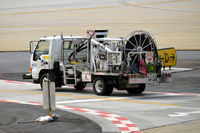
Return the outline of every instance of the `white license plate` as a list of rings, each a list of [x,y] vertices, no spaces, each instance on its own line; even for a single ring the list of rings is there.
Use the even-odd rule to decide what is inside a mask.
[[[157,78],[156,74],[148,74],[146,78],[129,78],[129,84],[133,84],[144,83],[153,83],[157,82]]]
[[[144,83],[148,83],[148,78],[135,78],[133,79],[129,79],[129,84],[133,84]]]

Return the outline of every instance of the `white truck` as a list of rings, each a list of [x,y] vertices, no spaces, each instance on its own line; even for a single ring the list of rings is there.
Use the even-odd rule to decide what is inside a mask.
[[[158,82],[161,77],[161,70],[162,64],[158,56],[156,42],[153,36],[149,32],[143,31],[135,31],[131,33],[125,38],[121,37],[113,38],[107,38],[108,30],[88,30],[88,37],[72,36],[63,36],[43,37],[38,41],[36,46],[33,45],[33,41],[30,42],[30,50],[32,54],[30,61],[30,74],[22,76],[25,78],[32,78],[35,83],[40,83],[42,89],[42,83],[49,73],[51,81],[55,82],[57,88],[63,85],[72,85],[75,89],[80,90],[84,89],[87,83],[92,83],[94,92],[98,95],[110,95],[114,88],[121,90],[127,90],[128,93],[133,94],[141,94],[145,89],[146,84],[154,84]]]

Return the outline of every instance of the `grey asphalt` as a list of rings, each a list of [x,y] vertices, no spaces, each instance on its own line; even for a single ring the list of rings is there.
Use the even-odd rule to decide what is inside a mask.
[[[54,121],[43,125],[42,123],[31,122],[29,121],[33,121],[42,116],[46,116],[48,112],[43,110],[42,106],[35,106],[18,104],[10,103],[1,103],[0,101],[0,133],[52,133],[95,133],[101,133],[101,128],[95,123],[88,119],[84,117],[67,112],[58,110],[57,110],[53,112],[60,115],[60,119]]]

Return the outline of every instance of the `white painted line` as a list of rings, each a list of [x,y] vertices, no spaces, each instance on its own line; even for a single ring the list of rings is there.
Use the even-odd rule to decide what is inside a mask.
[[[171,69],[167,68],[164,69],[166,70],[193,70],[193,68],[182,68],[172,67]],[[164,70],[163,67],[162,70]]]
[[[162,72],[168,72],[172,73],[177,72],[190,71],[194,69],[192,68],[174,68],[168,69],[170,68],[165,68],[165,69],[166,70],[162,69]]]
[[[69,103],[79,103],[86,102],[90,102],[103,101],[102,99],[87,99],[85,100],[78,100],[66,101],[62,101],[56,102],[56,104],[60,104]]]
[[[193,114],[200,114],[200,111],[194,111],[190,112],[176,112],[173,114],[168,114],[169,117],[182,117],[187,116]]]
[[[64,101],[60,101],[56,102],[56,104],[60,104],[71,103],[79,103],[88,102],[92,102],[105,101],[107,99],[111,100],[114,99],[112,100],[119,99],[128,99],[124,97],[115,97],[117,98],[113,98],[99,99],[88,99],[78,100]]]

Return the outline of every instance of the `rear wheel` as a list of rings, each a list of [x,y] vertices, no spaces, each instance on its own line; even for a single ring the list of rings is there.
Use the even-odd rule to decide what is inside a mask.
[[[139,86],[135,88],[127,89],[127,92],[130,94],[141,94],[145,89],[146,85],[144,84],[139,84]]]
[[[73,87],[77,90],[82,90],[86,87],[86,83],[80,82],[78,82],[76,86]]]
[[[105,82],[104,78],[100,77],[98,77],[94,80],[93,85],[93,89],[95,93],[95,94],[100,95],[110,95],[111,94],[113,90],[113,86],[111,85],[107,86],[109,85]]]

